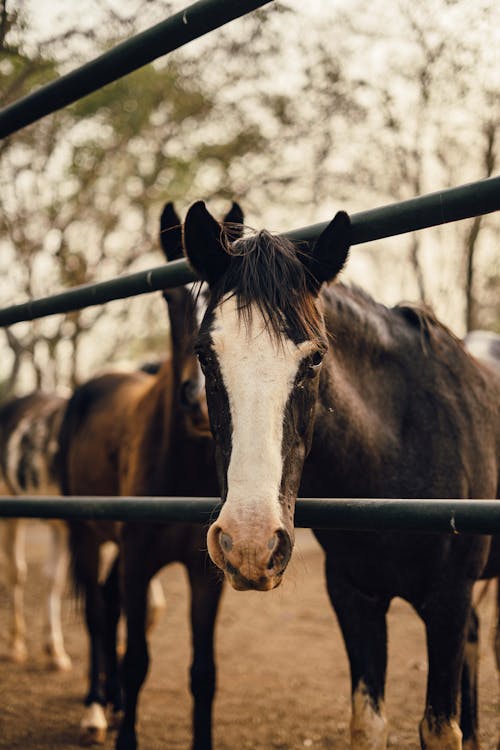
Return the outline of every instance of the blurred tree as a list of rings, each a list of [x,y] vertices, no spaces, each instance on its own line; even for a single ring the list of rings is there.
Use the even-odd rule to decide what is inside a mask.
[[[353,188],[372,195],[371,204],[399,200],[491,176],[498,167],[500,108],[498,35],[500,8],[496,2],[485,0],[472,4],[464,0],[422,0],[418,3],[406,0],[390,5],[359,0],[337,22],[333,42],[345,63],[343,74],[350,81],[358,102],[364,106],[365,117],[351,123],[351,138],[355,151],[348,160]],[[421,300],[436,305],[444,317],[454,316],[452,325],[459,333],[474,327],[498,325],[500,314],[498,299],[496,314],[491,310],[492,298],[484,292],[498,278],[500,226],[498,216],[487,216],[431,232],[414,233],[406,240],[416,291]],[[320,155],[315,167],[323,172],[323,182],[332,177],[329,161]],[[456,312],[461,307],[463,323],[457,321]],[[381,278],[387,278],[383,272],[384,256],[380,261]],[[455,302],[460,294],[462,298],[460,305]]]
[[[61,286],[75,286],[162,261],[150,255],[157,250],[158,217],[164,199],[189,200],[190,196],[208,199],[232,197],[240,192],[230,172],[251,155],[263,152],[266,140],[256,117],[249,117],[233,102],[230,108],[218,96],[218,83],[205,74],[211,60],[211,47],[202,47],[201,55],[188,57],[173,56],[146,67],[110,85],[70,107],[39,122],[4,141],[0,177],[3,200],[0,235],[5,274],[1,285],[4,302],[47,294]],[[129,301],[11,328],[6,334],[11,354],[3,366],[11,369],[2,375],[12,386],[18,379],[21,367],[31,370],[33,385],[49,387],[65,382],[74,385],[81,374],[122,354],[129,347],[130,332],[154,324],[153,301]],[[19,14],[5,14],[4,48],[14,62],[3,67],[5,102],[57,75],[59,45],[82,33],[77,28],[66,30],[41,52],[26,46],[25,30],[27,26]],[[245,45],[252,36],[261,37],[265,18],[257,13],[246,24],[247,35],[239,42],[227,36],[216,44],[218,55],[225,46],[225,56],[239,53],[239,78],[250,53]],[[110,10],[108,30],[125,27],[129,36],[138,29],[134,18],[117,20]],[[258,76],[257,66],[247,66],[249,79]],[[87,38],[100,49],[103,43],[92,35]],[[111,47],[123,33],[105,40]],[[100,346],[88,346],[91,336]],[[36,71],[36,79],[29,78],[29,71]]]
[[[0,142],[0,293],[5,304],[162,262],[157,249],[158,215],[165,200],[176,200],[180,214],[191,201],[201,198],[220,204],[235,197],[243,203],[248,222],[279,230],[323,220],[341,205],[354,211],[483,177],[497,170],[499,113],[497,20],[500,8],[493,0],[444,0],[400,1],[397,6],[363,0],[323,5],[320,13],[294,0],[275,3],[197,41]],[[484,218],[399,239],[397,254],[356,249],[347,272],[368,286],[367,271],[378,270],[379,282],[370,286],[384,300],[417,295],[430,302],[458,333],[466,326],[500,326],[498,254],[499,217]],[[10,328],[6,335],[9,346],[0,358],[0,378],[13,385],[23,379],[48,387],[76,381],[112,359],[142,356],[140,340],[153,347],[163,340],[165,312],[156,299],[143,297]],[[119,6],[111,0],[63,14],[64,23],[43,37],[23,11],[22,0],[0,0],[0,103],[5,104],[184,6],[184,2],[125,0]],[[407,246],[409,265],[400,253]],[[457,305],[457,288],[464,301]]]

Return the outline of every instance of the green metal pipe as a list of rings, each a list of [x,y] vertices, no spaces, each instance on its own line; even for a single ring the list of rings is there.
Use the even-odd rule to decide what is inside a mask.
[[[398,234],[484,214],[500,210],[500,176],[433,193],[399,203],[384,206],[351,215],[353,244],[359,244]],[[58,294],[0,309],[0,327],[59,313],[63,313],[103,303],[108,301],[181,285],[195,280],[196,276],[185,260],[178,260],[163,266],[102,282],[78,287]],[[314,240],[327,226],[326,222],[294,230],[284,235],[295,241]]]
[[[90,62],[46,85],[0,111],[0,138],[6,137],[41,118],[62,108],[166,54],[266,4],[272,0],[199,0],[185,9],[145,31],[123,42]]]
[[[500,532],[500,500],[426,499],[333,499],[309,498],[296,501],[295,525],[299,527],[347,530],[398,530],[446,533],[472,533],[487,534]],[[219,500],[215,498],[173,497],[164,498],[154,497],[21,497],[0,497],[0,517],[16,517],[112,520],[125,520],[135,522],[171,522],[208,524],[216,519],[220,506]]]

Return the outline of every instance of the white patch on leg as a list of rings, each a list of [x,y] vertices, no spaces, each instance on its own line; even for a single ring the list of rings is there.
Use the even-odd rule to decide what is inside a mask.
[[[9,519],[5,524],[5,550],[7,574],[7,580],[12,593],[12,618],[10,652],[11,660],[20,663],[25,662],[27,657],[26,636],[26,626],[24,616],[24,592],[27,576],[27,567],[25,555],[25,542],[26,526],[24,520],[18,519]]]
[[[166,609],[166,602],[161,582],[158,575],[151,579],[148,588],[146,622],[146,632],[149,634],[158,623]]]
[[[351,750],[386,750],[387,742],[387,723],[384,712],[384,704],[381,702],[377,711],[375,707],[365,684],[362,680],[358,685],[352,697],[351,740]]]
[[[71,669],[71,660],[65,649],[61,621],[61,605],[67,578],[67,573],[69,565],[68,529],[65,523],[60,521],[50,521],[52,536],[52,552],[47,571],[50,583],[50,588],[48,600],[47,625],[47,650],[52,666],[56,669],[63,671]]]
[[[430,719],[426,716],[422,721],[420,727],[420,731],[422,746],[423,750],[462,750],[462,733],[457,722],[453,720],[446,724]]]
[[[98,578],[98,582],[101,586],[105,583],[118,556],[119,552],[119,547],[117,543],[112,541],[106,541],[101,544],[99,548],[99,559]]]
[[[105,742],[108,725],[103,707],[97,703],[93,703],[86,708],[80,724],[81,736],[81,742],[86,745],[97,744],[102,744]]]

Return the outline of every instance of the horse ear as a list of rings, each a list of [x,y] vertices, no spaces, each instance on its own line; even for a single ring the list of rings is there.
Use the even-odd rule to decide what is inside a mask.
[[[306,264],[313,278],[313,284],[317,291],[324,282],[332,281],[344,267],[349,252],[351,237],[351,225],[348,213],[340,211],[321,234],[313,246]]]
[[[230,256],[224,247],[225,237],[223,228],[212,216],[208,211],[203,201],[199,201],[191,206],[186,216],[183,234],[183,242],[186,255],[191,264],[200,277],[211,285],[219,279],[228,267],[230,260]]]
[[[244,216],[243,212],[239,204],[233,201],[231,208],[224,218],[223,223],[226,234],[231,241],[238,239],[242,236],[243,232]]]
[[[182,228],[181,221],[175,210],[173,202],[168,202],[165,205],[160,218],[160,242],[167,261],[177,260],[183,257],[182,242]]]

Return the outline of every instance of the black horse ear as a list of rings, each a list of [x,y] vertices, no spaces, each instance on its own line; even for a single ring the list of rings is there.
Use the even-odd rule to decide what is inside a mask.
[[[199,201],[191,206],[186,216],[183,234],[183,242],[186,255],[191,264],[200,277],[211,285],[221,277],[229,265],[230,257],[225,248],[225,236],[223,228],[212,216],[207,209],[203,201]]]
[[[181,221],[175,210],[173,202],[168,202],[165,205],[160,218],[160,242],[167,261],[177,260],[183,257],[182,242],[182,228]]]
[[[240,206],[237,202],[233,202],[231,208],[224,218],[223,223],[225,232],[230,241],[233,241],[240,238],[243,233],[244,215]]]
[[[312,283],[316,292],[323,283],[331,281],[337,276],[344,266],[348,255],[351,239],[351,225],[348,213],[340,211],[321,234],[313,246],[306,264],[312,276]]]

